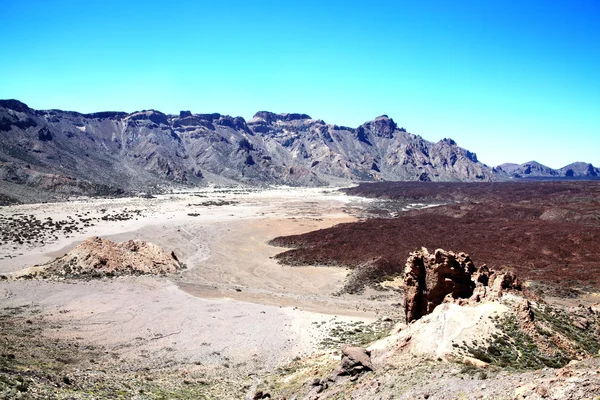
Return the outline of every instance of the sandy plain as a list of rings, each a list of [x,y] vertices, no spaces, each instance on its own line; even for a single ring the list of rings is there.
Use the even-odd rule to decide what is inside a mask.
[[[147,240],[175,253],[188,267],[183,272],[165,277],[147,276],[81,281],[24,281],[0,282],[0,300],[3,308],[34,307],[49,325],[44,334],[50,339],[65,339],[81,345],[92,344],[123,362],[152,369],[177,365],[202,365],[244,374],[267,371],[294,358],[315,353],[331,328],[342,323],[372,323],[384,313],[394,312],[393,298],[381,298],[369,292],[361,296],[333,295],[342,287],[347,271],[342,268],[282,266],[271,257],[283,250],[267,243],[276,236],[301,233],[355,220],[345,207],[350,203],[356,205],[369,200],[343,195],[331,190],[284,188],[266,190],[214,189],[183,192],[147,198],[77,200],[65,203],[10,206],[0,209],[3,217],[16,219],[27,214],[41,220],[50,218],[54,221],[84,219],[87,225],[78,230],[51,232],[55,239],[39,244],[3,243],[0,247],[0,273],[8,273],[48,261],[63,254],[91,235],[118,241],[133,239]],[[121,216],[125,218],[101,218],[105,216]]]

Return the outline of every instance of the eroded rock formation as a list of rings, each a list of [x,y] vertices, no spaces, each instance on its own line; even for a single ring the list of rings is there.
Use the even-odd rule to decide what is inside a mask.
[[[485,298],[499,297],[505,289],[520,289],[520,284],[513,272],[497,273],[484,265],[478,268],[473,263],[468,254],[448,251],[438,249],[431,255],[426,248],[422,249],[411,253],[406,264],[404,281],[405,289],[404,306],[407,323],[416,320],[427,314],[431,313],[436,306],[444,302],[464,301],[464,299],[479,301]]]

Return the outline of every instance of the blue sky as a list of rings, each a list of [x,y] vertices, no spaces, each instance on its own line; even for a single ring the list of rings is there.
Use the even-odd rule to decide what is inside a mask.
[[[600,2],[596,0],[522,1],[325,1],[159,1],[0,0],[0,98],[16,98],[35,108],[56,108],[88,112],[106,110],[132,111],[152,108],[171,113],[189,109],[193,112],[216,112],[249,118],[257,111],[300,112],[340,125],[356,126],[385,113],[400,125],[432,142],[449,136],[489,165],[535,160],[556,168],[574,161],[588,161],[600,167]]]

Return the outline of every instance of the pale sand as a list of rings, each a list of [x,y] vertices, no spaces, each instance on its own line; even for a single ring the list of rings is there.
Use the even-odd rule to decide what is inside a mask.
[[[48,261],[64,253],[89,236],[96,235],[115,240],[139,239],[154,242],[168,251],[174,250],[188,267],[182,274],[165,277],[135,277],[85,282],[58,282],[24,281],[0,283],[0,296],[4,307],[27,304],[39,306],[55,327],[49,334],[54,337],[74,339],[103,346],[120,357],[144,365],[196,362],[207,364],[245,363],[243,369],[271,368],[296,356],[313,352],[335,320],[373,322],[382,302],[362,296],[331,296],[342,286],[347,270],[340,268],[282,266],[270,258],[284,249],[269,246],[267,242],[275,236],[305,232],[355,220],[343,212],[343,205],[351,199],[344,196],[325,193],[320,189],[279,189],[247,193],[203,191],[201,198],[188,194],[167,195],[152,199],[89,200],[60,204],[29,205],[4,208],[1,213],[27,213],[61,219],[78,212],[97,213],[101,210],[143,209],[143,217],[127,221],[103,221],[85,231],[35,249],[24,246],[14,252],[24,255],[0,261],[0,272],[8,272]],[[236,205],[214,206],[187,206],[211,200],[237,201]],[[189,212],[200,213],[196,218],[188,216]]]

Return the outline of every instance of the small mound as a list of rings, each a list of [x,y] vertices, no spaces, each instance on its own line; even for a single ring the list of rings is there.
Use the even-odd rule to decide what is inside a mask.
[[[173,252],[168,253],[155,244],[139,240],[131,240],[119,243],[97,237],[91,237],[66,254],[46,264],[25,269],[14,274],[11,278],[18,279],[43,279],[56,277],[73,278],[96,278],[130,275],[161,274],[174,273],[185,268]]]

